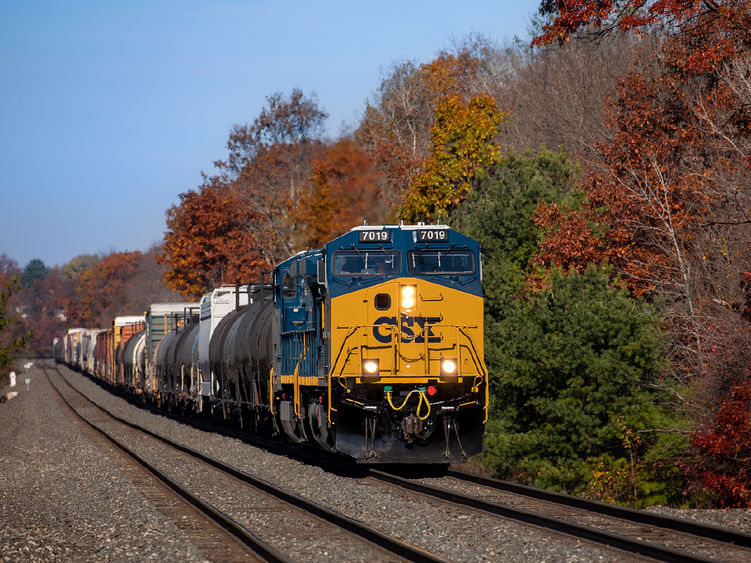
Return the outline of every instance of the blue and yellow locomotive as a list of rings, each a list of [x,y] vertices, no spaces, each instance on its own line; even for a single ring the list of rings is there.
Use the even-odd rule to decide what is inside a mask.
[[[359,226],[316,251],[303,252],[279,264],[274,271],[274,334],[271,385],[273,412],[287,436],[294,440],[316,442],[324,448],[354,457],[359,462],[382,463],[442,463],[461,459],[481,451],[483,427],[487,418],[488,382],[483,346],[483,305],[479,243],[445,226]]]

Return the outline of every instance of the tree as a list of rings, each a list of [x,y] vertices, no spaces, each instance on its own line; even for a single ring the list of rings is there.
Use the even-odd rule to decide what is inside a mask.
[[[154,303],[180,301],[184,299],[183,295],[167,287],[165,277],[167,270],[166,266],[157,262],[164,251],[162,246],[156,245],[147,251],[140,254],[137,258],[135,265],[135,270],[125,289],[122,305],[122,311],[136,311],[136,315],[146,310],[149,304]]]
[[[649,54],[654,52],[656,42],[652,36],[636,37],[628,35],[617,35],[604,38],[597,42],[575,41],[539,49],[517,46],[491,50],[480,66],[476,79],[479,91],[489,93],[507,113],[503,129],[504,149],[522,153],[529,148],[547,147],[553,150],[563,148],[582,163],[597,160],[596,145],[608,139],[611,135],[605,124],[605,111],[609,104],[608,100],[615,95],[617,80],[633,68],[637,54],[643,52],[641,59],[645,61],[654,60]]]
[[[18,263],[13,259],[3,253],[4,254],[0,254],[0,284],[6,285],[12,278],[20,275],[20,269]]]
[[[76,280],[89,268],[98,263],[101,259],[101,257],[96,255],[83,254],[75,257],[63,266],[63,272],[65,276],[72,280]]]
[[[563,154],[543,150],[538,153],[509,154],[479,176],[477,186],[452,215],[452,226],[479,240],[490,256],[483,261],[485,305],[485,348],[491,387],[491,417],[486,429],[486,466],[498,476],[513,477],[542,486],[586,493],[595,473],[612,474],[624,463],[635,470],[628,496],[608,486],[607,495],[623,501],[665,500],[677,492],[676,479],[665,467],[674,466],[668,452],[658,451],[668,442],[673,448],[678,434],[653,432],[671,427],[670,412],[658,403],[666,397],[650,387],[663,374],[658,317],[649,307],[632,301],[626,292],[610,286],[608,271],[594,269],[568,273],[555,269],[547,273],[543,287],[527,283],[544,233],[532,219],[541,200],[574,208],[581,203],[582,194],[574,189],[579,169]],[[634,435],[643,437],[638,447],[623,438]],[[604,479],[600,477],[593,494],[601,495]]]
[[[642,64],[620,81],[610,117],[611,138],[599,146],[600,162],[587,173],[582,185],[588,202],[578,210],[541,206],[538,218],[546,233],[541,260],[548,264],[566,261],[581,272],[590,261],[612,263],[636,296],[660,302],[665,309],[663,323],[671,335],[667,356],[679,384],[692,390],[682,394],[676,385],[666,386],[692,419],[695,428],[709,424],[729,389],[747,380],[751,354],[751,331],[743,315],[747,295],[744,290],[751,236],[751,186],[748,173],[751,154],[751,87],[748,82],[751,5],[750,1],[680,2],[675,0],[598,2],[576,1],[543,2],[543,12],[559,11],[556,18],[534,42],[541,44],[594,33],[601,37],[617,31],[656,32],[658,47],[650,64]],[[569,248],[585,248],[587,252],[571,253]],[[717,500],[716,490],[708,498]]]
[[[224,283],[233,283],[238,280],[246,282],[258,279],[260,270],[269,267],[269,263],[263,259],[253,234],[248,225],[254,222],[257,216],[239,197],[235,191],[229,189],[218,180],[214,179],[207,182],[196,191],[190,191],[180,194],[180,204],[172,207],[167,213],[167,230],[164,241],[164,253],[158,261],[169,268],[164,275],[168,287],[188,296],[197,298],[205,292]]]
[[[24,268],[21,277],[21,286],[26,289],[32,287],[36,281],[43,279],[48,273],[49,269],[41,259],[36,258],[29,261]]]
[[[408,221],[436,219],[463,200],[472,188],[472,182],[479,168],[494,164],[501,155],[496,140],[504,115],[490,96],[474,96],[467,104],[454,95],[436,107],[436,123],[431,132],[431,153],[425,162],[421,173],[414,177],[401,212],[402,218]]]
[[[405,193],[420,170],[423,162],[430,152],[431,129],[435,123],[437,106],[442,100],[454,96],[466,101],[471,97],[474,86],[472,78],[477,72],[483,58],[490,49],[488,42],[480,37],[471,37],[458,46],[455,53],[441,51],[434,60],[420,65],[410,62],[395,64],[381,82],[376,98],[369,101],[360,125],[355,134],[356,141],[374,155],[378,167],[388,187],[383,194],[390,198],[389,204],[395,216],[404,199]]]
[[[612,263],[635,295],[660,299],[666,306],[666,323],[674,337],[669,356],[683,382],[699,386],[703,405],[691,404],[690,411],[708,416],[728,385],[741,379],[750,357],[751,335],[736,313],[737,304],[743,300],[739,283],[748,267],[747,250],[751,242],[751,186],[747,177],[751,147],[751,90],[747,78],[749,56],[747,34],[751,4],[744,2],[690,3],[664,1],[647,4],[640,2],[593,3],[577,2],[554,4],[561,14],[537,43],[564,38],[590,24],[600,25],[599,34],[616,29],[662,27],[656,62],[621,79],[610,117],[612,139],[599,145],[600,161],[582,183],[589,203],[579,211],[541,207],[539,219],[548,234],[540,261],[568,263],[582,272],[590,261]],[[586,252],[570,255],[571,240],[578,240]],[[545,2],[542,9],[552,9],[554,2]]]
[[[267,97],[267,105],[251,125],[235,126],[231,132],[227,146],[229,153],[227,160],[214,163],[222,173],[220,177],[207,179],[208,183],[216,185],[221,183],[236,193],[235,198],[239,204],[248,208],[253,220],[246,223],[245,227],[266,262],[275,263],[293,253],[300,243],[297,236],[299,231],[291,215],[291,210],[297,207],[301,198],[309,194],[312,162],[323,153],[325,147],[320,139],[327,114],[319,108],[315,99],[307,97],[296,88],[286,97],[279,92]]]
[[[662,406],[669,398],[653,389],[664,368],[659,332],[659,318],[646,307],[630,299],[626,292],[610,286],[608,273],[591,268],[582,274],[551,272],[547,290],[527,295],[511,311],[505,322],[505,340],[495,352],[502,368],[494,373],[494,417],[488,427],[488,462],[498,476],[521,478],[539,486],[571,490],[582,489],[591,477],[595,458],[628,459],[629,452],[623,436],[626,431],[644,436],[644,453],[656,445],[668,413]],[[638,491],[633,501],[648,493],[653,494],[657,478],[641,477],[652,482],[651,486]]]
[[[592,33],[599,36],[616,31],[645,30],[649,28],[661,28],[664,34],[679,40],[667,44],[669,57],[681,71],[691,75],[717,71],[727,61],[731,60],[748,48],[747,32],[751,25],[751,4],[746,0],[719,0],[708,2],[688,2],[681,0],[659,0],[651,2],[644,0],[542,0],[540,10],[541,14],[554,16],[553,22],[543,26],[544,33],[533,40],[533,45],[544,45],[556,41],[568,41],[574,33]]]
[[[695,451],[691,464],[686,467],[687,474],[691,477],[694,486],[698,489],[697,496],[709,496],[710,505],[726,508],[751,508],[751,477],[748,471],[751,461],[751,382],[746,381],[733,387],[720,408],[711,426],[695,434],[692,441]]]
[[[312,191],[301,198],[300,202],[293,212],[293,218],[300,226],[302,238],[307,248],[318,248],[334,237],[341,235],[353,227],[366,221],[372,224],[383,223],[390,211],[383,193],[379,174],[372,157],[350,139],[342,139],[329,148],[322,159],[313,161],[312,172]]]
[[[123,310],[123,295],[136,270],[136,264],[141,254],[139,251],[113,253],[105,257],[95,265],[90,267],[80,276],[76,290],[78,295],[77,301],[70,311],[70,318],[73,323],[88,327],[107,327],[116,315],[130,313],[135,314],[141,311],[131,311]]]
[[[8,280],[3,280],[0,286],[0,377],[4,377],[7,373],[14,359],[24,351],[28,341],[32,335],[28,332],[18,335],[9,334],[8,330],[13,321],[12,315],[8,312],[10,296],[20,288],[17,276]],[[4,270],[9,264],[3,254]]]

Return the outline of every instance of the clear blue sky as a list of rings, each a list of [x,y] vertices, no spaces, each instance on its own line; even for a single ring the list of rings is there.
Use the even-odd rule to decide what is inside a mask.
[[[528,23],[539,2],[535,0],[504,1],[382,0],[378,2],[258,0],[0,0],[0,250],[24,266],[31,258],[41,258],[48,266],[64,264],[78,254],[146,249],[163,238],[166,210],[178,201],[178,194],[201,184],[200,172],[213,173],[213,161],[226,157],[225,145],[231,125],[248,123],[259,113],[268,94],[300,88],[307,95],[315,94],[321,107],[330,114],[326,129],[335,137],[344,123],[357,124],[366,101],[376,91],[384,71],[398,61],[428,62],[440,50],[475,32],[502,44],[516,35],[527,39]]]

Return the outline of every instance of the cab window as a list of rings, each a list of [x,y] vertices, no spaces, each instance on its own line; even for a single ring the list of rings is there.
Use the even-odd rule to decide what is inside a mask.
[[[289,273],[285,273],[282,277],[282,297],[286,299],[290,299],[297,296],[297,288],[296,279]]]
[[[372,251],[374,250],[352,251],[336,251],[333,256],[332,272],[333,276],[370,276],[385,275],[390,276],[400,274],[401,257],[399,251],[387,250]]]
[[[470,251],[461,251],[453,250],[449,251],[439,250],[414,250],[409,252],[407,261],[408,263],[408,270],[410,274],[433,275],[472,275],[475,271],[475,259],[474,254]]]

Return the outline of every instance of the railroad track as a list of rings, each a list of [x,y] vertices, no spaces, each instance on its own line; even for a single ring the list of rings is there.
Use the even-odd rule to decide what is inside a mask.
[[[252,488],[266,497],[273,497],[278,505],[280,500],[293,515],[288,518],[293,524],[287,527],[291,534],[301,532],[310,526],[320,531],[322,522],[337,529],[317,533],[325,537],[341,536],[340,544],[346,544],[349,550],[361,549],[363,553],[373,552],[372,558],[377,560],[398,558],[410,561],[434,562],[443,560],[427,552],[396,539],[357,521],[244,472],[207,455],[172,441],[115,415],[88,398],[71,384],[55,369],[59,378],[73,394],[63,392],[52,380],[45,369],[45,375],[52,386],[62,399],[79,418],[135,460],[182,497],[236,538],[265,561],[288,561],[292,559],[282,553],[283,549],[275,547],[274,543],[286,543],[282,540],[274,542],[260,538],[258,532],[253,533],[225,512],[207,502],[183,484],[142,457],[113,435],[113,430],[105,431],[102,426],[113,424],[100,420],[93,422],[91,415],[85,417],[80,411],[93,408],[120,426],[163,445],[203,466],[202,480],[209,479],[212,484],[230,479],[236,488]],[[222,477],[206,477],[205,468],[220,473]],[[318,524],[309,524],[310,519],[318,520]],[[233,489],[232,495],[237,495],[237,489]],[[311,535],[305,531],[302,535]],[[218,558],[225,559],[226,555]]]
[[[508,482],[485,478],[450,469],[439,479],[407,479],[395,473],[351,464],[342,464],[338,459],[315,452],[287,448],[277,443],[251,437],[224,429],[223,433],[306,462],[338,470],[344,474],[369,476],[384,482],[447,502],[505,518],[522,522],[644,557],[665,561],[751,561],[751,535],[713,526],[598,502]],[[477,489],[467,492],[468,484]]]
[[[711,525],[608,504],[509,482],[486,478],[451,469],[442,477],[435,479],[420,479],[406,478],[393,472],[370,469],[368,475],[379,480],[451,503],[546,528],[646,557],[663,561],[736,561],[743,562],[751,560],[751,535]]]

